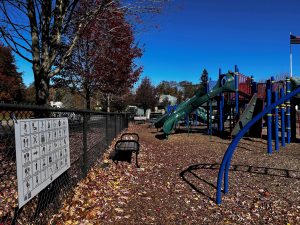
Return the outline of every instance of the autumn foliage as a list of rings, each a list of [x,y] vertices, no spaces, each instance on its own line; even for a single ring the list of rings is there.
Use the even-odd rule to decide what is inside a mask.
[[[125,12],[121,10],[118,4],[114,3],[106,10],[100,14],[88,25],[77,44],[71,57],[64,67],[63,72],[53,79],[56,86],[64,86],[80,93],[86,101],[86,108],[90,108],[91,97],[100,93],[109,108],[111,99],[115,96],[120,96],[128,92],[133,85],[138,79],[143,68],[137,66],[134,62],[135,58],[141,57],[142,51],[134,41],[133,31],[131,25],[125,20]],[[79,12],[89,10],[84,5]],[[71,28],[70,35],[73,36]]]
[[[15,62],[15,60],[10,49],[9,48],[4,46],[0,44],[0,100],[3,101],[7,102],[14,101],[18,101],[18,102],[22,100],[22,95],[24,88],[23,82],[22,79],[22,74],[18,72],[17,73],[17,68]]]

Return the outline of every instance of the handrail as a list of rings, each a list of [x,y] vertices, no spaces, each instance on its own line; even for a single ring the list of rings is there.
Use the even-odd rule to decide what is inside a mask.
[[[222,160],[218,175],[217,185],[216,202],[217,204],[221,204],[222,200],[221,199],[221,189],[223,178],[223,174],[224,176],[224,193],[228,193],[228,173],[230,165],[231,160],[236,147],[240,140],[253,125],[260,119],[265,115],[275,108],[277,106],[284,103],[286,101],[290,99],[296,95],[300,93],[300,87],[298,87],[292,92],[283,97],[269,106],[266,107],[265,110],[258,114],[241,129],[237,135],[233,140],[227,149]]]

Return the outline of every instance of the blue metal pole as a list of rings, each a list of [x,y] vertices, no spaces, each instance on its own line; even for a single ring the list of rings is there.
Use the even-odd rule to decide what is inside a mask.
[[[267,141],[268,139],[267,144],[267,150],[268,154],[272,154],[272,114],[270,111],[267,115]],[[267,89],[267,106],[268,108],[271,104],[271,90],[269,89]]]
[[[210,117],[209,113],[210,115],[209,110],[209,100],[207,103],[207,134],[210,134],[210,124],[209,121],[210,123],[209,119]],[[206,93],[210,92],[209,91],[209,81],[207,81]]]
[[[286,103],[287,103],[286,113],[287,125],[286,129],[287,131],[287,144],[290,144],[291,136],[291,115],[290,117],[291,113],[291,104],[289,99]],[[290,89],[290,78],[286,78],[286,94],[289,94],[291,92]]]
[[[271,82],[270,86],[271,90],[271,94],[273,91],[273,86],[275,82],[275,80],[273,76],[271,76]]]
[[[283,103],[281,106],[281,143],[282,147],[285,147],[285,106]],[[280,92],[281,98],[285,97],[284,96],[284,89],[282,88],[281,87]]]
[[[222,100],[223,94],[220,94],[220,99],[218,103],[219,109],[219,131],[223,131],[223,104]]]
[[[270,85],[271,93],[271,103],[275,102],[274,101],[274,95],[273,88],[275,81],[274,76],[271,76],[271,81]],[[272,115],[271,120],[272,124],[272,128],[275,128],[275,117],[273,116],[275,113],[275,109],[271,111]],[[275,131],[276,130],[272,129],[272,139],[275,139]]]
[[[186,127],[188,127],[189,121],[189,114],[187,112],[185,117]]]
[[[275,111],[275,150],[278,151],[279,151],[279,139],[278,128],[279,130],[278,125],[278,110],[279,106],[276,106]],[[274,102],[277,102],[278,100],[278,93],[276,90],[274,93]]]
[[[220,93],[219,97],[220,95],[220,98],[218,103],[219,109],[219,130],[220,132],[223,131],[223,104],[222,99],[223,93]],[[219,78],[221,81],[221,70],[219,67]]]
[[[235,107],[236,111],[235,109],[236,113],[235,111],[236,115],[236,119],[238,120],[239,116],[239,94],[238,90],[239,92],[238,81],[238,75],[236,72],[234,77],[235,81]]]
[[[235,72],[237,72],[238,74],[239,70],[237,65],[236,64],[234,68]]]

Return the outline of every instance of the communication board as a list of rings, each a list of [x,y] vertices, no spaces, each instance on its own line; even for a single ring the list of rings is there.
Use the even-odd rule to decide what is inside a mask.
[[[19,209],[70,167],[69,133],[68,121],[67,118],[42,118],[40,119],[29,119],[19,120],[15,122],[15,134],[16,152],[17,172],[19,205]]]

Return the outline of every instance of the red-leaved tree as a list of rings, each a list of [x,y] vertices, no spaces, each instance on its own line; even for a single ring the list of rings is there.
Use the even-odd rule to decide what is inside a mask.
[[[9,48],[4,46],[0,43],[0,100],[3,101],[15,101],[20,102],[22,99],[22,95],[24,91],[24,86],[21,73],[17,72],[17,68],[15,62],[15,60],[10,49]]]
[[[142,55],[142,51],[134,41],[133,31],[130,25],[125,18],[125,13],[117,3],[112,3],[106,11],[96,17],[88,26],[80,37],[72,55],[70,59],[65,65],[61,73],[53,79],[56,86],[64,86],[76,91],[82,95],[86,102],[86,108],[90,110],[91,104],[91,98],[100,92],[103,97],[108,111],[110,111],[110,103],[113,96],[119,96],[129,91],[129,90],[138,79],[142,69],[134,64],[134,59]],[[82,11],[87,10],[87,5],[80,10]],[[70,30],[70,36],[72,36],[72,30]]]

